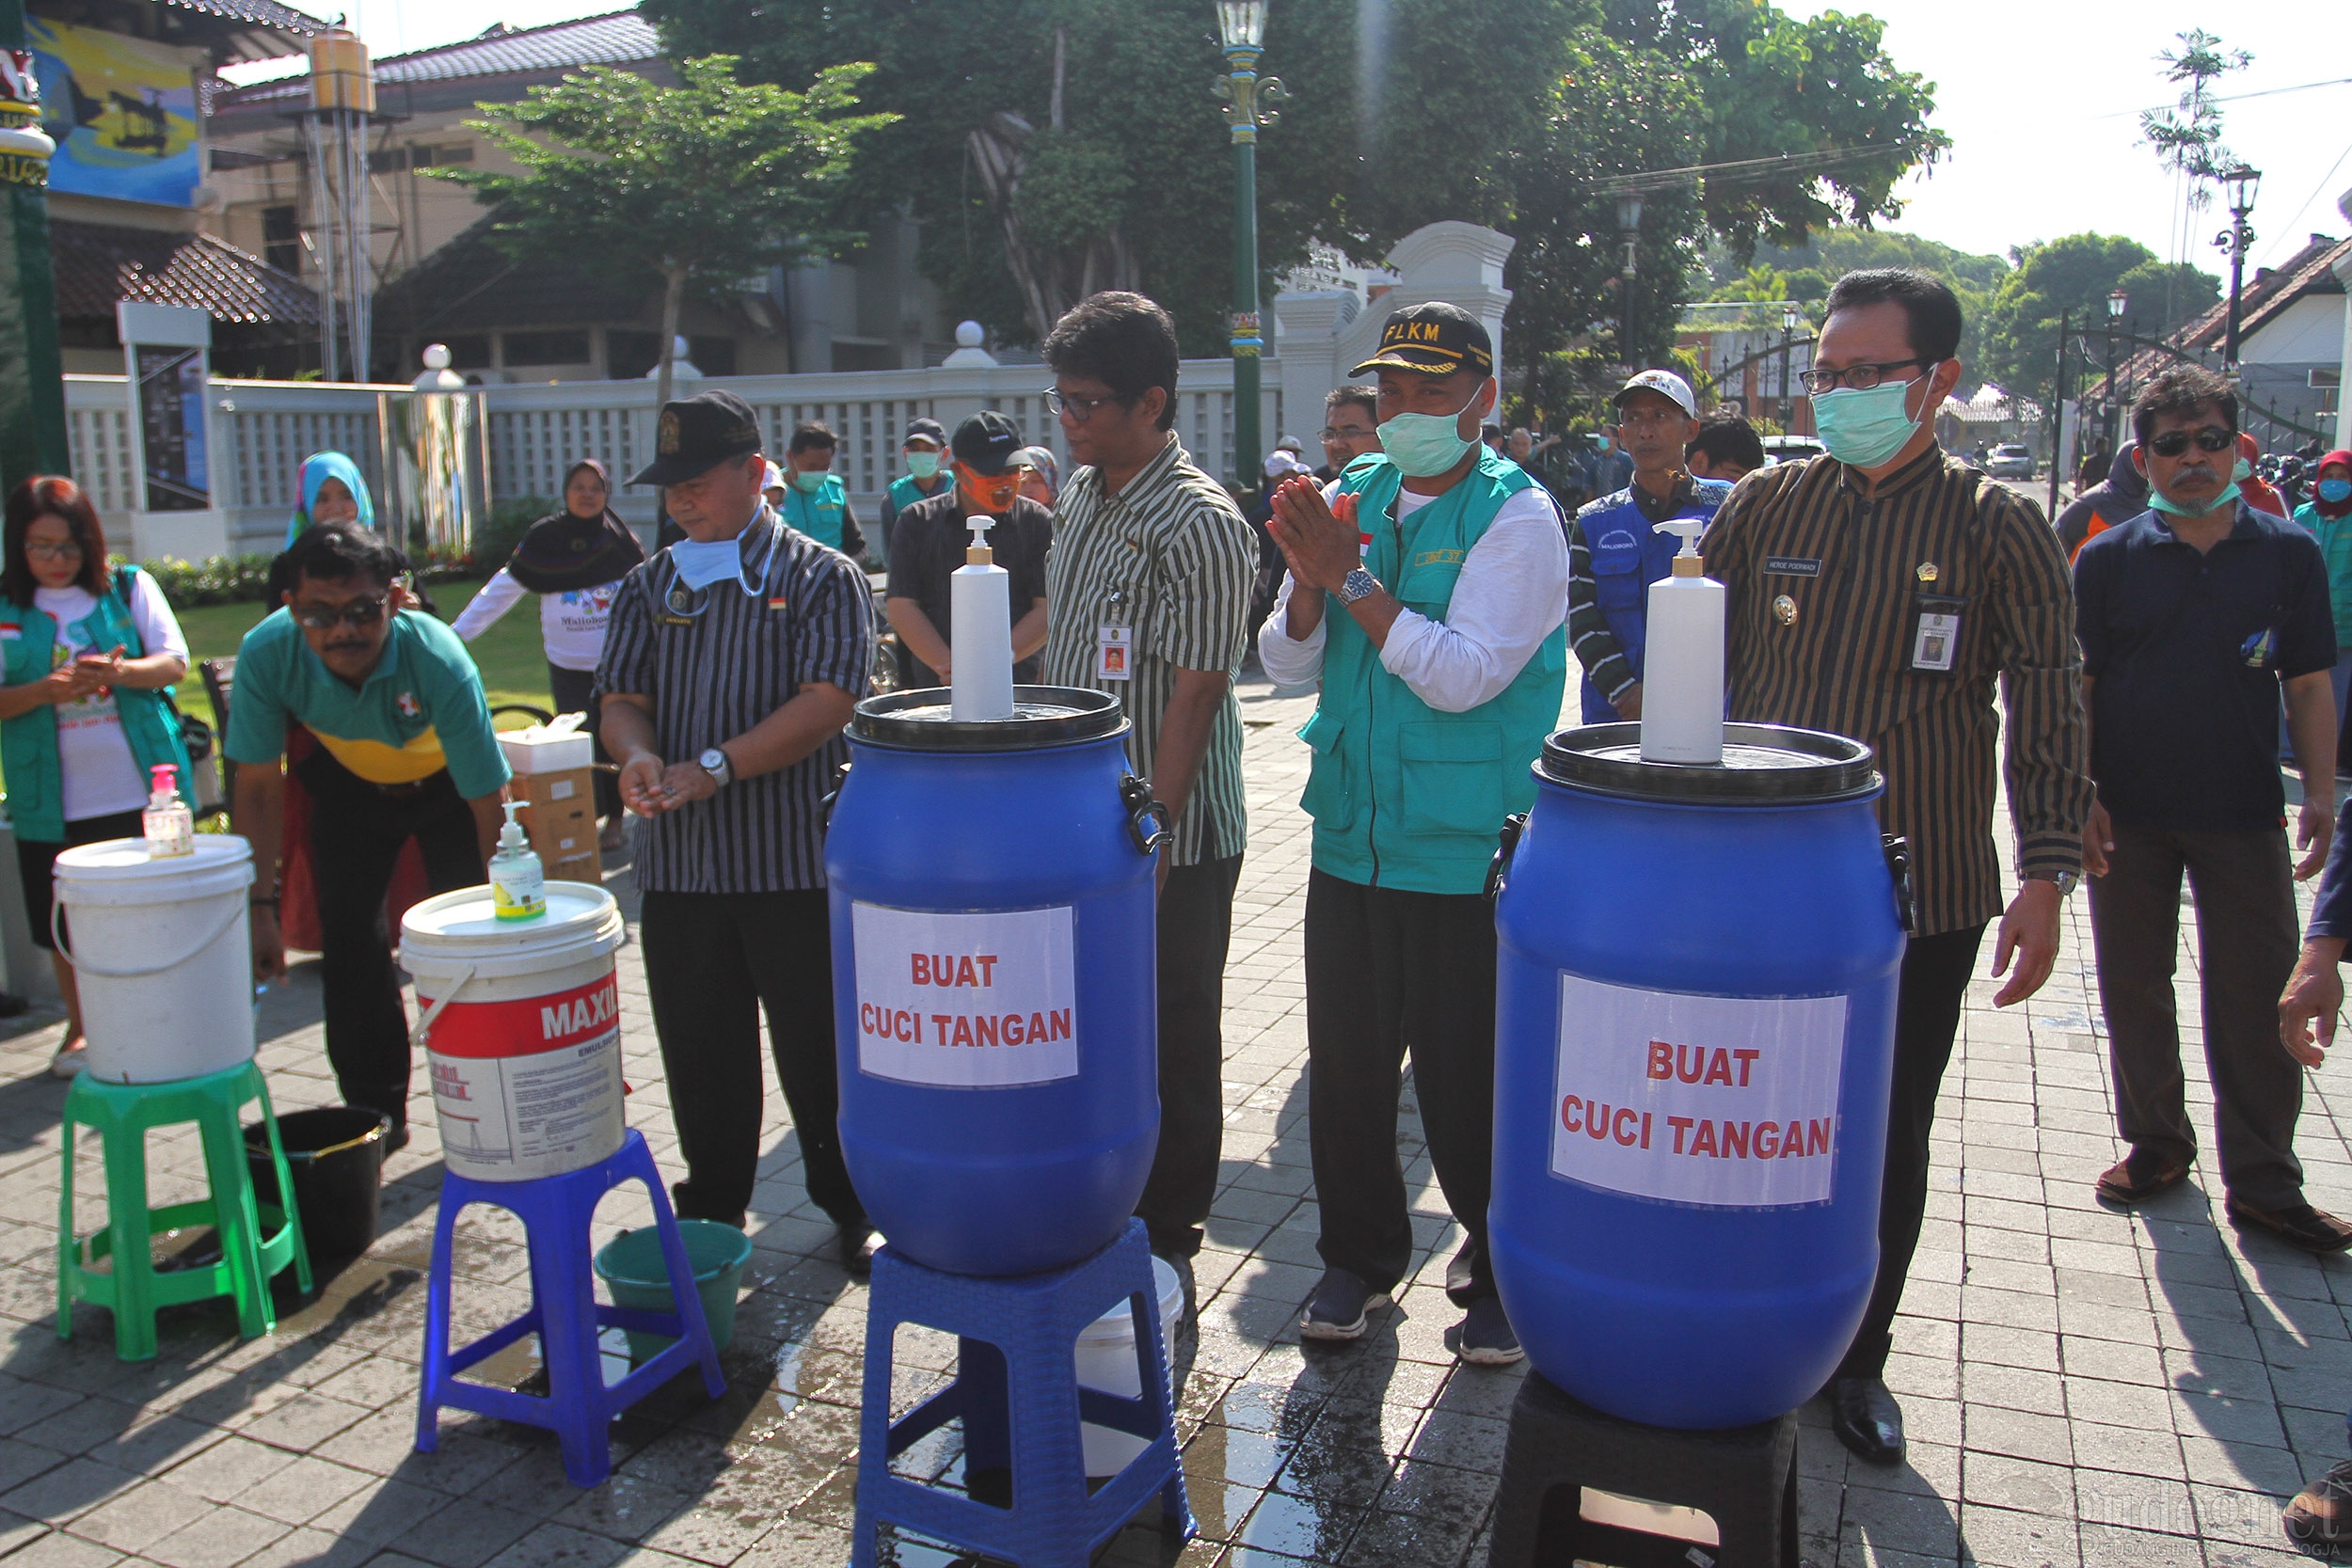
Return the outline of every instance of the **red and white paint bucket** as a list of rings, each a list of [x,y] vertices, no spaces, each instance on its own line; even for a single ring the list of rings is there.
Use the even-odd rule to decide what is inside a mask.
[[[415,979],[420,1019],[412,1039],[426,1046],[447,1169],[479,1180],[519,1180],[566,1173],[601,1162],[618,1149],[625,1132],[618,999],[612,954],[625,941],[625,923],[610,893],[587,883],[548,881],[547,915],[523,924],[497,919],[491,890],[485,885],[437,896],[412,907],[403,919],[402,963]]]

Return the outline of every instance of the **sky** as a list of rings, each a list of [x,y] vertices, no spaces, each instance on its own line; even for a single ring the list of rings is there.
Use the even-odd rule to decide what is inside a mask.
[[[2314,230],[2339,236],[2352,230],[2335,198],[2352,187],[2352,81],[2280,94],[2272,90],[2352,75],[2352,31],[2336,0],[2265,0],[2238,6],[2139,0],[1778,0],[1800,16],[1832,8],[1875,15],[1885,23],[1884,45],[1899,68],[1923,73],[1937,86],[1934,120],[1956,143],[1946,161],[1899,188],[1908,209],[1890,226],[1983,254],[2085,230],[2129,235],[2166,260],[2182,252],[2174,181],[2138,141],[2137,110],[2167,105],[2174,94],[2156,57],[2180,31],[2203,24],[2255,56],[2250,68],[2224,79],[2223,94],[2271,94],[2225,103],[2225,144],[2265,174],[2251,222],[2257,233],[2249,266],[2275,265],[2294,254]],[[493,17],[518,28],[620,8],[618,0],[348,0],[350,20],[379,56],[429,47],[479,34]],[[2225,221],[2216,207],[2187,228],[2186,259],[2218,275],[2227,263],[2210,242]],[[233,71],[240,79],[281,73],[283,66]],[[328,15],[328,0],[301,0],[309,9]]]

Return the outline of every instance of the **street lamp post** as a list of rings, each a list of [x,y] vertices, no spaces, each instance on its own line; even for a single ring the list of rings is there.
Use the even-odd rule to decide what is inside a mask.
[[[2221,176],[2233,222],[2214,242],[2231,257],[2231,281],[2224,345],[2224,375],[2234,384],[2238,378],[2240,321],[2244,258],[2255,235],[2246,219],[2253,207],[2262,176],[2259,171],[2241,164]]]
[[[10,487],[37,472],[65,473],[71,469],[46,195],[49,161],[56,145],[41,128],[39,86],[27,42],[23,0],[0,0],[0,485]]]
[[[1623,245],[1619,332],[1619,347],[1626,373],[1630,374],[1641,367],[1635,354],[1633,338],[1635,322],[1634,295],[1638,235],[1645,204],[1643,197],[1634,191],[1618,196],[1615,205],[1617,220]]]
[[[1791,393],[1793,336],[1802,318],[1798,308],[1792,303],[1784,306],[1782,319],[1784,333],[1781,356],[1779,394],[1779,414],[1783,436],[1788,434],[1794,404]]]
[[[1217,0],[1220,40],[1230,71],[1214,82],[1216,94],[1223,100],[1234,152],[1235,192],[1234,292],[1229,334],[1233,371],[1235,478],[1241,488],[1254,491],[1261,484],[1261,362],[1263,347],[1259,303],[1254,157],[1258,128],[1278,118],[1270,103],[1285,95],[1279,79],[1257,74],[1269,0]]]
[[[2113,452],[2120,435],[2118,420],[2121,410],[2117,386],[2117,332],[2119,324],[2128,309],[2129,295],[2120,288],[2110,293],[2106,299],[2106,370],[2105,385],[2106,418],[2104,423],[2106,450]]]

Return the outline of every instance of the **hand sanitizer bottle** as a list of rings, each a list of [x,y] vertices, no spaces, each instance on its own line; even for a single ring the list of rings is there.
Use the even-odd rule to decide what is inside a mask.
[[[1705,577],[1696,541],[1707,525],[1702,518],[1675,518],[1653,525],[1658,531],[1678,534],[1683,546],[1672,562],[1671,576],[1648,589],[1646,643],[1640,739],[1643,761],[1715,768],[1723,763],[1726,591],[1722,584]]]
[[[151,859],[193,856],[194,821],[191,811],[179,798],[176,787],[177,765],[155,765],[151,770],[151,799],[142,813],[142,830]]]
[[[515,816],[523,802],[510,801],[502,803],[508,818],[501,831],[498,849],[488,863],[489,880],[493,891],[496,919],[502,921],[519,921],[543,917],[547,912],[544,871],[540,859],[528,846],[527,836]]]

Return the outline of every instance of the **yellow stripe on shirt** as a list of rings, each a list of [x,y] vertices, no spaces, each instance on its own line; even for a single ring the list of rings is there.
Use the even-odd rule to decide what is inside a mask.
[[[436,729],[429,726],[398,749],[373,739],[339,737],[314,729],[313,733],[336,759],[356,775],[370,782],[384,784],[414,783],[446,768],[447,761]]]

